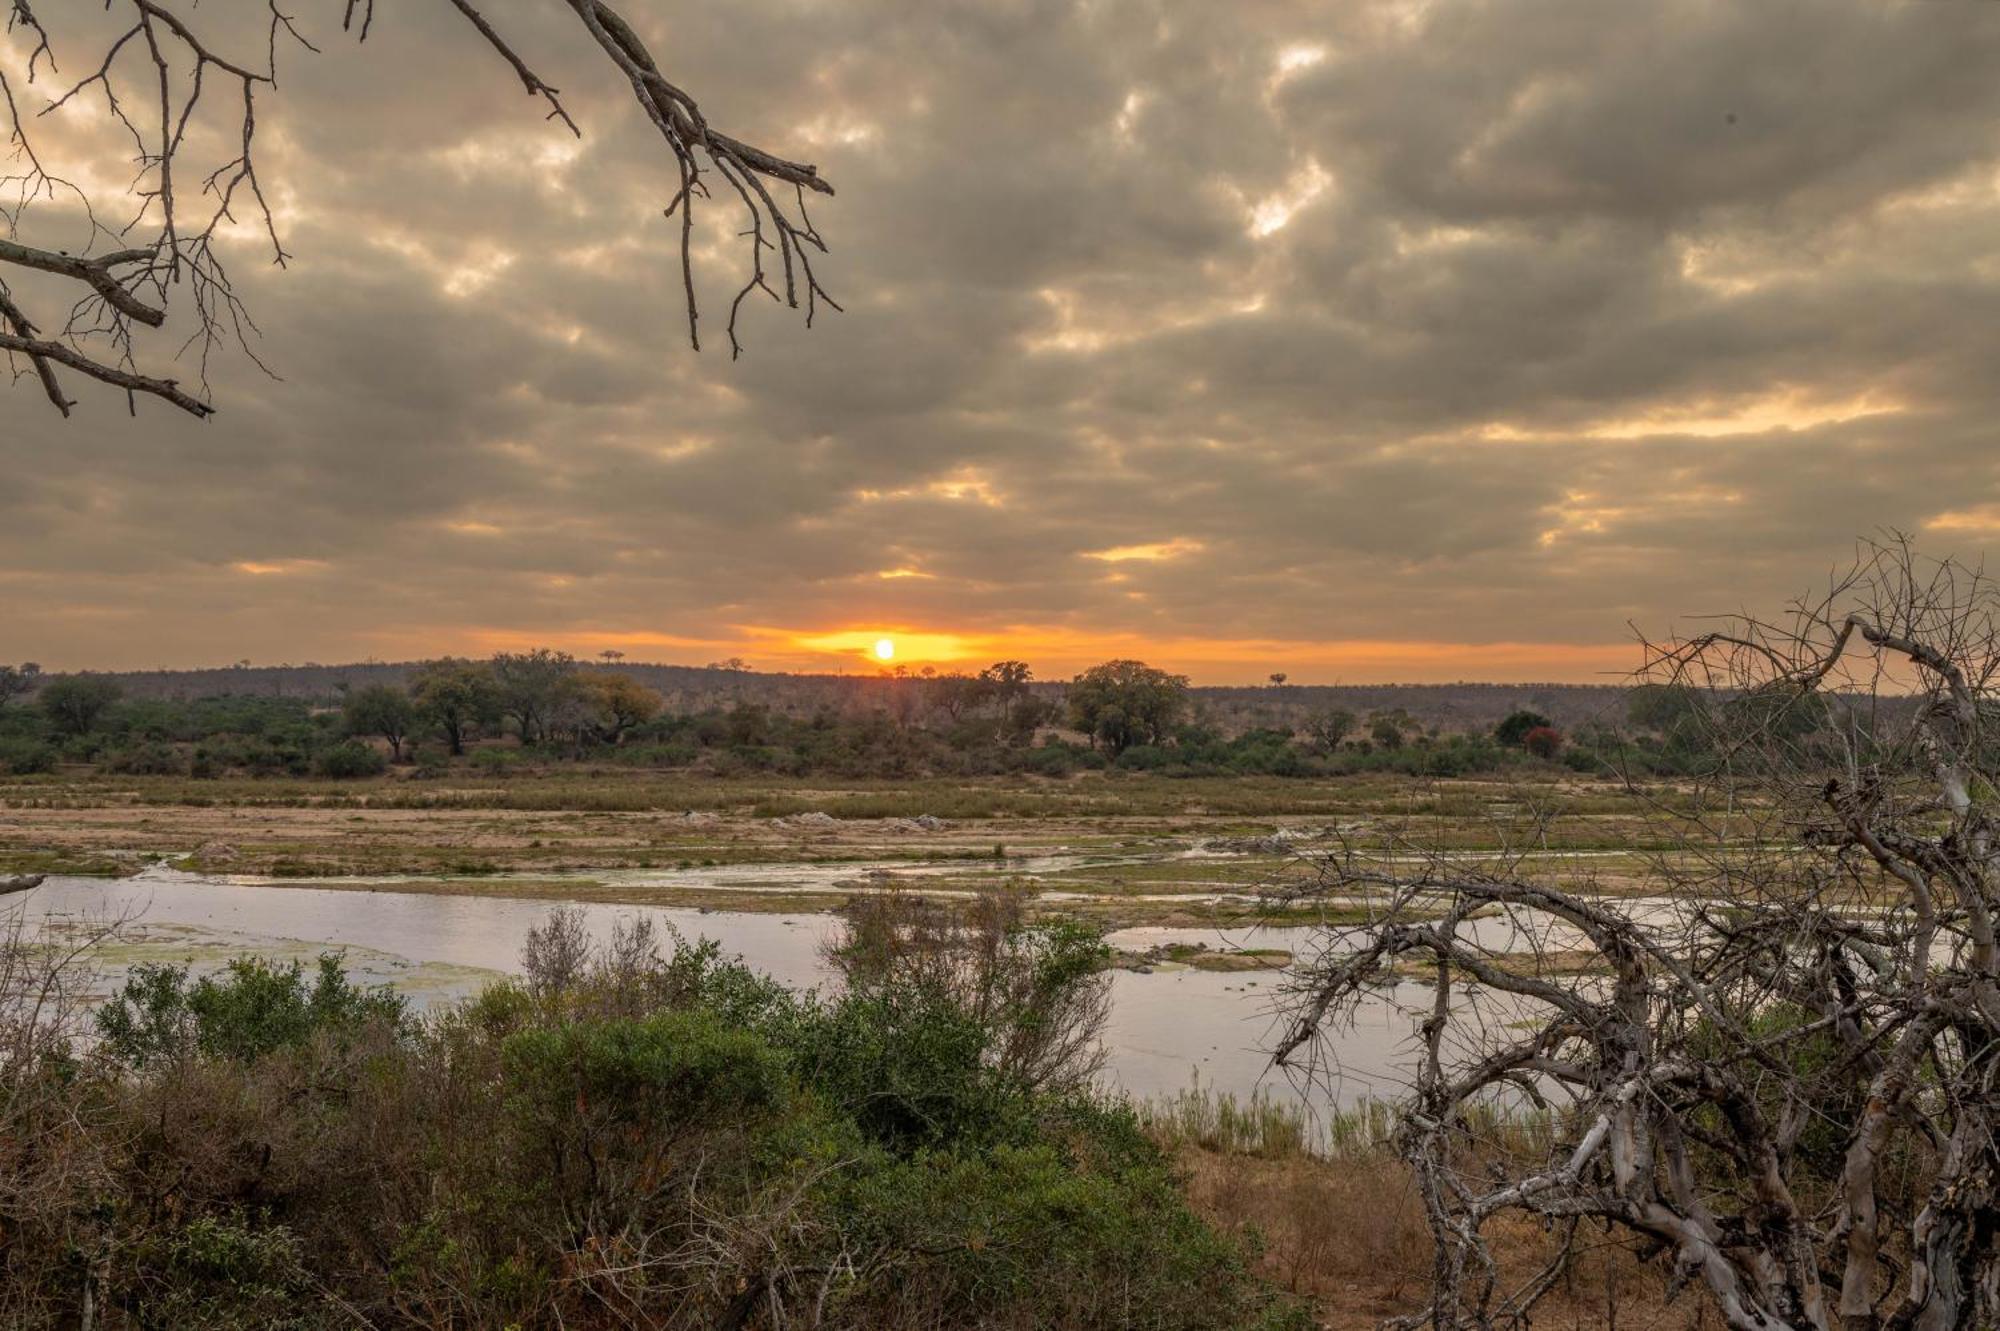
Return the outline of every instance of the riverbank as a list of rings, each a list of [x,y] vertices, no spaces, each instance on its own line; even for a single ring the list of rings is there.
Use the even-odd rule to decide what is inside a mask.
[[[303,882],[326,888],[792,913],[830,910],[856,891],[888,887],[942,894],[972,893],[1005,882],[1036,892],[1040,907],[1115,927],[1228,923],[1270,912],[1267,890],[1311,874],[1311,858],[1337,848],[1392,853],[1406,841],[1444,848],[1473,862],[1513,854],[1525,871],[1605,894],[1644,893],[1652,859],[1671,842],[1660,821],[1673,791],[1630,792],[1613,783],[1550,778],[1530,783],[1368,777],[1321,781],[1238,778],[1186,780],[1130,775],[843,784],[731,779],[565,768],[493,779],[388,777],[352,783],[285,779],[223,781],[65,774],[0,781],[0,871],[124,877],[157,862],[274,887]]]

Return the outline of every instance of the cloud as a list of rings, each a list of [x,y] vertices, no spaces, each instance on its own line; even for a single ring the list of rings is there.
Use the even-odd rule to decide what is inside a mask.
[[[732,284],[733,218],[716,200],[701,245],[708,353],[687,350],[661,146],[556,7],[508,18],[587,131],[565,139],[443,6],[386,9],[370,42],[288,60],[282,94],[260,109],[295,264],[267,273],[246,241],[238,262],[279,381],[236,358],[217,368],[222,414],[204,426],[95,396],[65,425],[17,383],[0,430],[0,599],[12,652],[64,666],[407,655],[531,641],[802,666],[878,635],[1072,663],[1134,653],[1209,679],[1517,677],[1525,670],[1598,678],[1632,622],[1659,633],[1679,615],[1773,604],[1821,576],[1857,533],[1899,526],[1937,552],[1976,554],[2000,532],[1993,365],[2000,350],[2000,6],[1675,0],[1634,9],[1588,0],[1252,0],[1224,6],[1181,0],[748,0],[726,7],[634,0],[627,8],[730,133],[814,158],[841,193],[814,210],[835,248],[823,271],[848,310],[809,331],[776,307],[752,310],[741,362],[713,351]]]

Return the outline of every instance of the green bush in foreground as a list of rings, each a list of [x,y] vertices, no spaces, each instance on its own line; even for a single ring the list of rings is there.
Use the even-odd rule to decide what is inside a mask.
[[[719,957],[713,945],[658,947],[643,926],[591,946],[576,915],[556,917],[529,942],[529,976],[421,1021],[388,994],[353,986],[330,956],[311,969],[249,960],[202,979],[174,967],[139,967],[99,1015],[100,1038],[88,1050],[51,1038],[0,1072],[0,1279],[0,1325],[72,1327],[87,1303],[100,1325],[222,1328],[351,1326],[496,1327],[1158,1328],[1304,1327],[1300,1313],[1249,1275],[1247,1253],[1190,1212],[1168,1162],[1125,1105],[1098,1100],[1050,1064],[1052,1013],[1088,1013],[1099,975],[1064,964],[1083,944],[1032,935],[1004,910],[930,931],[922,958],[871,956],[867,982],[831,995],[796,994]]]

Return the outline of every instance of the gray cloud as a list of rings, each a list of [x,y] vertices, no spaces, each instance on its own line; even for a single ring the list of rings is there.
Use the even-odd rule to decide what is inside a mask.
[[[1626,624],[1774,600],[1810,584],[1859,532],[1892,525],[1972,555],[2000,536],[1994,375],[2000,312],[2000,6],[1881,2],[1605,6],[1598,0],[1196,4],[1189,0],[748,0],[727,7],[631,0],[680,77],[731,132],[815,160],[842,193],[815,210],[836,249],[824,271],[848,309],[809,332],[775,308],[754,311],[742,362],[717,352],[735,255],[720,200],[704,241],[705,354],[687,350],[661,150],[556,5],[493,8],[570,100],[588,136],[568,144],[443,7],[391,6],[367,46],[296,58],[264,119],[296,264],[279,274],[239,256],[279,382],[234,359],[217,371],[221,415],[204,425],[94,397],[65,425],[22,383],[0,405],[1,656],[104,666],[395,655],[536,639],[689,660],[736,651],[773,665],[814,659],[782,636],[880,627],[1010,643],[1057,664],[1138,640],[1205,678],[1250,678],[1295,659],[1294,678],[1594,674],[1616,658]],[[1343,643],[1430,643],[1385,666]]]

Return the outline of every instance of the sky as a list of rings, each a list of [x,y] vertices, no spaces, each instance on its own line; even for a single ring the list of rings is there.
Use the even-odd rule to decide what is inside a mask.
[[[366,44],[341,39],[334,0],[297,0],[322,55],[284,54],[279,89],[258,102],[262,167],[292,263],[273,269],[247,225],[226,241],[274,379],[239,354],[214,364],[212,420],[90,392],[64,422],[27,380],[0,391],[0,657],[57,669],[401,659],[542,645],[693,665],[737,655],[760,669],[870,670],[882,637],[908,665],[1031,660],[1044,678],[1129,655],[1210,681],[1614,680],[1641,663],[1635,639],[1811,590],[1871,532],[1908,531],[1926,553],[1978,559],[2000,534],[2000,5],[1962,0],[1427,0],[628,0],[623,9],[674,77],[729,134],[816,164],[839,193],[813,207],[832,248],[819,271],[845,309],[808,328],[781,307],[747,310],[740,361],[719,335],[741,252],[721,199],[705,210],[698,248],[708,350],[687,347],[663,146],[563,3],[491,0],[486,13],[563,93],[583,138],[554,127],[450,6],[382,4]],[[37,123],[113,196],[128,170],[83,104]],[[197,13],[217,39],[260,53],[262,0],[208,0]],[[73,216],[31,212],[20,237],[55,247]],[[20,75],[20,36],[0,39],[0,66]]]

